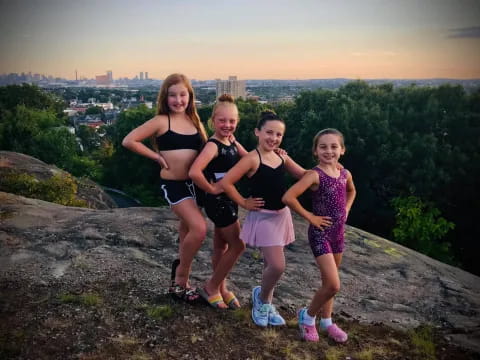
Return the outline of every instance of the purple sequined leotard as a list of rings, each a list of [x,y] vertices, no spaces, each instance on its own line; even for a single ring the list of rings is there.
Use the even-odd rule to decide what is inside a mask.
[[[316,227],[310,225],[308,231],[308,237],[312,251],[315,257],[329,253],[341,253],[344,249],[344,228],[346,217],[346,197],[347,169],[340,169],[340,176],[337,178],[330,177],[317,167],[313,168],[317,173],[319,177],[319,188],[312,193],[312,211],[314,215],[331,217],[332,225],[323,229],[323,231]]]

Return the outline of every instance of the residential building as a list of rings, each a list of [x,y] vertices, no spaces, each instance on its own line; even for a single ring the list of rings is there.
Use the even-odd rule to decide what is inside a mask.
[[[246,85],[245,80],[238,80],[236,76],[229,76],[229,80],[224,80],[216,79],[216,92],[217,98],[223,94],[231,94],[235,98],[241,97],[246,100]]]

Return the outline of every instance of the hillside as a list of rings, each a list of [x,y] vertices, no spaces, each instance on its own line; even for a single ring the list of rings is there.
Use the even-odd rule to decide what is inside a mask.
[[[347,227],[347,248],[341,273],[343,287],[336,299],[336,317],[351,335],[345,346],[336,346],[324,338],[317,344],[303,344],[297,340],[295,311],[307,302],[318,285],[319,277],[306,240],[306,223],[295,218],[297,241],[287,251],[287,270],[276,291],[275,300],[280,311],[290,322],[286,329],[265,331],[254,327],[249,319],[249,290],[259,282],[262,263],[257,251],[249,248],[231,274],[231,284],[245,308],[236,312],[220,312],[201,304],[195,307],[172,301],[165,293],[169,280],[170,265],[176,254],[176,220],[168,208],[91,209],[68,207],[0,192],[0,358],[99,359],[110,358],[252,359],[356,358],[391,359],[429,358],[431,354],[418,349],[415,336],[436,345],[436,359],[463,359],[480,358],[480,278],[461,270],[439,262],[391,242],[351,227]],[[194,262],[192,282],[199,286],[210,274],[211,226],[208,236]]]

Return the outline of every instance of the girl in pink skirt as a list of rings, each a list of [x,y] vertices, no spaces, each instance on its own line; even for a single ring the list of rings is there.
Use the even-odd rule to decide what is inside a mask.
[[[276,326],[285,325],[285,321],[272,304],[274,289],[285,269],[284,246],[294,241],[294,232],[291,214],[289,208],[284,205],[281,200],[286,190],[285,171],[297,178],[301,178],[306,171],[287,155],[277,154],[274,150],[278,148],[282,140],[285,130],[285,123],[274,113],[270,111],[263,112],[255,130],[255,134],[258,138],[258,147],[246,155],[233,167],[227,173],[220,183],[227,195],[240,206],[249,210],[242,227],[240,238],[248,245],[260,248],[264,259],[264,266],[261,285],[253,288],[252,293],[252,320],[259,326],[265,327],[269,325]],[[251,191],[250,197],[244,198],[234,186],[245,174],[249,178]]]

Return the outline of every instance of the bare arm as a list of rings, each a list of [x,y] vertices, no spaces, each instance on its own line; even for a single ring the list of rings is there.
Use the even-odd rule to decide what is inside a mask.
[[[248,152],[240,143],[236,141],[235,144],[237,148],[238,152],[238,154],[241,156],[239,157],[243,157],[248,154]]]
[[[124,147],[138,154],[153,160],[159,163],[163,167],[168,169],[168,165],[163,157],[158,153],[152,150],[143,144],[142,141],[147,138],[151,136],[156,135],[159,130],[159,126],[160,122],[158,117],[154,117],[148,121],[138,127],[134,129],[123,139],[122,144]]]
[[[236,146],[240,157],[242,157],[248,154],[248,151],[238,142],[233,134],[232,133],[229,137],[229,140],[232,144],[234,141]]]
[[[348,171],[347,181],[346,188],[346,216],[348,219],[348,215],[352,205],[356,196],[356,191],[351,173]]]
[[[290,157],[287,155],[284,156],[285,160],[285,165],[286,169],[291,175],[297,179],[299,179],[303,177],[307,172],[307,170],[306,170],[297,163]]]
[[[218,148],[216,144],[212,142],[207,142],[207,143],[201,152],[197,157],[193,163],[189,171],[188,176],[192,179],[195,184],[205,191],[212,194],[218,194],[222,192],[222,188],[216,184],[218,183],[212,184],[205,178],[203,171],[207,166],[218,154]]]
[[[255,164],[255,157],[248,154],[246,156],[242,157],[236,165],[230,169],[220,182],[220,184],[225,192],[234,202],[248,210],[258,210],[262,208],[264,204],[263,198],[251,198],[246,199],[239,193],[235,186],[235,185],[243,176],[247,174],[259,164]]]
[[[318,174],[314,171],[307,171],[304,176],[287,191],[282,198],[282,201],[294,211],[304,218],[310,223],[315,226],[323,230],[324,227],[331,225],[331,218],[324,216],[317,216],[312,213],[308,211],[302,206],[298,200],[298,197],[305,192],[305,191],[313,186],[318,185],[319,181]]]

